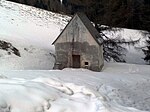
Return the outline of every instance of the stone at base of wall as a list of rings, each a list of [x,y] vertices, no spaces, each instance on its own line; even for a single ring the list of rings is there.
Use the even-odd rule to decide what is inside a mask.
[[[104,65],[103,63],[99,68],[98,66],[87,68],[88,67],[82,69],[87,69],[97,72],[101,72],[102,69]],[[56,69],[61,70],[65,68],[67,67],[65,67],[60,63],[55,63],[54,68],[52,69]],[[70,66],[70,68],[71,68],[71,67]]]

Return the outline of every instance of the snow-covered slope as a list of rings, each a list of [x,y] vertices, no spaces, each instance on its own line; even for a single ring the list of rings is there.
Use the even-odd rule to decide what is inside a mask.
[[[0,112],[149,112],[150,110],[150,67],[147,65],[135,65],[116,63],[105,63],[105,66],[102,72],[93,72],[88,70],[82,69],[65,69],[61,71],[57,71],[53,70],[49,71],[35,71],[29,70],[23,71],[0,71]]]
[[[71,18],[65,15],[62,15],[50,12],[40,9],[28,6],[15,3],[4,0],[0,0],[0,41],[3,41],[10,44],[19,51],[20,55],[20,56],[15,55],[12,50],[1,49],[1,45],[0,48],[0,69],[52,69],[54,64],[55,59],[54,58],[54,48],[55,47],[50,44],[54,41]],[[145,64],[144,60],[142,59],[144,56],[142,50],[137,49],[138,47],[145,46],[145,41],[146,37],[143,36],[140,32],[135,30],[124,29],[120,32],[109,32],[105,32],[105,34],[113,38],[120,36],[119,37],[127,39],[131,38],[133,39],[137,39],[141,38],[140,43],[134,46],[126,46],[127,50],[128,50],[126,56],[124,57],[127,62],[128,63],[132,63]]]
[[[52,69],[54,62],[54,55],[53,57],[54,52],[54,48],[51,44],[65,26],[70,18],[70,17],[65,16],[46,11],[28,6],[23,5],[3,0],[0,0],[0,40],[10,43],[16,48],[19,50],[21,56],[19,57],[8,51],[0,49],[0,69]]]
[[[148,64],[144,61],[143,57],[144,59],[145,56],[142,50],[140,49],[146,46],[146,44],[145,40],[148,39],[148,33],[147,35],[145,31],[129,29],[122,28],[116,31],[111,30],[113,31],[108,30],[110,31],[106,31],[104,32],[108,37],[112,38],[116,38],[125,39],[127,41],[135,40],[139,40],[139,42],[137,44],[133,45],[121,45],[126,48],[127,51],[123,54],[126,54],[122,57],[126,60],[127,63],[140,64]]]

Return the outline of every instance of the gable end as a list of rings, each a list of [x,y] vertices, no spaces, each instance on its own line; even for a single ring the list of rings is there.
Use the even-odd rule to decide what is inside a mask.
[[[72,22],[74,18],[77,17],[81,20],[84,25],[89,32],[97,43],[98,45],[102,45],[102,38],[99,42],[98,39],[99,38],[101,37],[99,33],[95,27],[93,26],[91,22],[84,13],[78,13],[76,14],[75,14],[66,26],[60,34],[52,44],[52,45],[56,43],[56,42],[63,33],[67,28],[71,22],[71,20]]]

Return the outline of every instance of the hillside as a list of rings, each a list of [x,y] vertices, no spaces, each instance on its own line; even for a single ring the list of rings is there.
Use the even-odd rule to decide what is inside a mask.
[[[54,60],[54,48],[51,44],[65,26],[70,18],[70,17],[50,12],[24,5],[14,3],[3,0],[1,1],[0,2],[0,52],[0,69],[51,69],[53,68]],[[20,54],[20,56],[15,55],[13,52],[14,52],[11,48],[12,47],[17,49]],[[6,48],[11,44],[10,49]]]
[[[0,41],[6,42],[8,45],[8,43],[19,52],[20,56],[15,55],[13,50],[8,48],[2,49],[2,45],[4,46],[1,42],[0,46],[1,44],[0,55],[0,69],[52,69],[55,60],[54,55],[55,53],[54,48],[51,44],[59,34],[68,22],[71,19],[68,16],[50,12],[40,9],[15,3],[3,0],[1,1],[0,2],[0,26],[1,24],[0,31]],[[126,46],[127,49],[126,56],[124,57],[127,63],[132,63],[145,64],[144,60],[142,59],[144,56],[143,52],[137,48],[144,46],[145,46],[145,41],[146,37],[143,36],[140,32],[135,30],[123,29],[123,30],[113,33],[115,32],[110,32],[106,31],[105,34],[112,38],[118,37],[127,39],[127,40],[131,38],[136,40],[140,38],[140,43],[135,45],[136,46]]]
[[[9,1],[14,1],[16,2],[25,4],[48,10],[51,11],[67,14],[73,14],[79,11],[85,12],[87,14],[91,21],[92,21],[97,24],[101,24],[109,26],[118,27],[122,27],[126,28],[133,29],[145,30],[150,32],[150,15],[149,17],[150,9],[150,1],[148,0],[11,0]]]

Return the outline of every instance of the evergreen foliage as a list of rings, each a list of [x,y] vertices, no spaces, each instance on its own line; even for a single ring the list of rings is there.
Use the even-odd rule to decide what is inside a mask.
[[[119,31],[117,30],[122,30],[120,29],[113,28],[113,29],[109,27],[99,27],[98,29],[99,33],[100,31],[101,37],[99,37],[103,39],[103,53],[105,61],[110,61],[121,62],[125,62],[125,61],[124,57],[126,52],[126,48],[123,47],[123,45],[133,45],[138,43],[139,42],[139,38],[138,40],[133,40],[135,41],[131,40],[127,41],[125,39],[121,39],[119,36],[115,38],[111,38],[105,35],[103,32],[104,31],[108,30],[108,31],[110,30],[114,32]]]
[[[150,65],[150,35],[146,41],[146,43],[147,45],[145,49],[142,49],[145,55],[144,60],[148,62]]]
[[[57,12],[62,12],[68,14],[73,14],[79,11],[85,12],[87,14],[91,21],[92,21],[95,23],[97,23],[109,26],[117,27],[121,27],[135,29],[145,30],[150,32],[150,15],[149,17],[150,11],[150,0],[63,0],[62,5],[64,6],[61,6],[61,4],[60,0],[9,0],[11,1],[18,2],[30,5],[48,10],[54,11]]]

